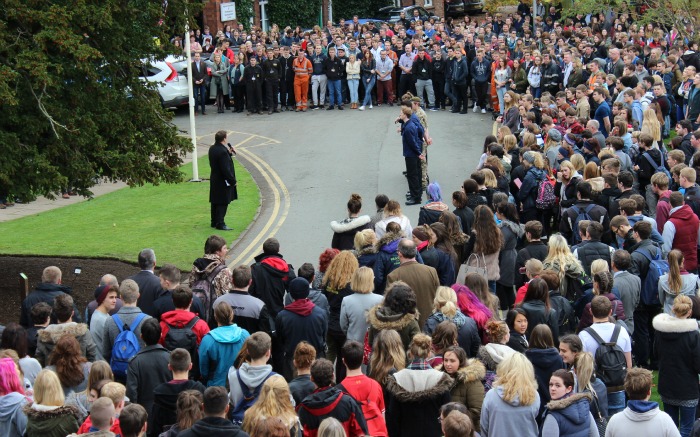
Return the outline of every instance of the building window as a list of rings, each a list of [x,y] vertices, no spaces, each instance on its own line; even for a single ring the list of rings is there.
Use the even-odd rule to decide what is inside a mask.
[[[400,8],[398,7],[402,7],[402,1],[400,0],[394,0],[393,2],[395,7]]]
[[[424,7],[429,8],[433,7],[433,0],[424,0]]]
[[[260,0],[259,3],[260,9],[261,25],[262,29],[265,33],[269,31],[269,17],[268,17],[266,8],[268,1],[266,0]]]

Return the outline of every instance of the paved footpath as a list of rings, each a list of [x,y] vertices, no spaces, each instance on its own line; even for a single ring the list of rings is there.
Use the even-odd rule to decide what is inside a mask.
[[[267,115],[219,114],[210,109],[207,116],[197,118],[198,157],[205,160],[215,132],[221,129],[229,130],[229,140],[238,150],[236,165],[244,165],[252,174],[260,189],[261,203],[257,218],[233,245],[229,255],[230,265],[249,263],[259,253],[265,237],[274,236],[280,240],[281,252],[296,268],[305,262],[318,263],[318,255],[331,244],[332,232],[328,223],[346,217],[346,203],[351,193],[359,193],[363,199],[365,214],[374,214],[374,196],[381,192],[403,203],[407,184],[402,172],[405,167],[402,155],[401,139],[394,122],[399,112],[398,108],[384,105],[371,110],[315,111]],[[491,114],[472,113],[461,115],[440,111],[427,113],[433,144],[429,150],[429,173],[431,180],[440,182],[446,204],[451,204],[451,195],[469,175],[478,163],[485,136],[493,132]],[[69,199],[45,199],[0,210],[0,222],[35,214],[86,200],[76,196]],[[189,131],[188,109],[176,111],[174,122],[187,136]],[[95,197],[125,187],[122,183],[103,183],[93,188]],[[417,222],[419,209],[417,205],[402,208],[413,224]],[[202,208],[209,210],[207,199],[202,198]],[[236,202],[229,209],[228,215],[236,213]]]

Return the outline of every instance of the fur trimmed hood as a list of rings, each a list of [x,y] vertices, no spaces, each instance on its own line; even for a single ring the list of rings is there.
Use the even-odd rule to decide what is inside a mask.
[[[586,399],[589,403],[592,402],[593,398],[592,394],[588,392],[582,392],[580,393],[575,393],[565,398],[557,400],[553,400],[547,403],[546,407],[550,410],[562,410],[577,402],[582,399]]]
[[[679,319],[666,313],[662,313],[654,317],[653,322],[653,326],[656,331],[667,333],[682,333],[696,331],[698,330],[698,323],[696,319]]]
[[[455,381],[447,374],[434,369],[424,370],[418,370],[404,369],[391,375],[387,378],[386,389],[390,393],[400,402],[417,402],[430,399],[450,391]]]
[[[37,404],[25,406],[23,410],[26,416],[38,420],[47,420],[61,416],[72,415],[78,420],[80,416],[78,409],[73,406],[69,405],[55,408],[47,407]]]
[[[341,221],[333,221],[329,224],[332,230],[337,233],[342,233],[350,231],[366,225],[370,223],[371,219],[368,215],[364,215],[356,217],[350,217],[345,219]]]
[[[455,383],[468,383],[485,380],[486,369],[483,363],[477,359],[473,358],[467,359],[467,365],[459,369],[454,377]]]
[[[393,253],[397,249],[389,250],[389,245],[393,246],[394,241],[397,248],[398,246],[398,241],[404,237],[401,233],[396,233],[390,232],[381,237],[376,244],[376,252],[378,252],[387,245],[387,250],[384,252]]]
[[[45,343],[56,344],[61,337],[66,334],[76,337],[80,337],[86,334],[89,330],[88,325],[80,323],[70,322],[69,323],[59,324],[53,324],[38,332],[38,340]]]
[[[368,245],[355,252],[358,258],[364,255],[369,255],[378,253],[377,252],[377,248],[373,245]]]
[[[418,319],[418,311],[414,314],[395,314],[388,308],[378,304],[368,310],[367,316],[367,320],[370,325],[377,330],[381,330],[390,329],[400,331],[413,321]]]

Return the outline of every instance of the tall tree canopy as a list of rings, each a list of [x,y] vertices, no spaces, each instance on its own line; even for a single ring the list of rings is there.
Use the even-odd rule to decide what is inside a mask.
[[[0,176],[0,194],[10,193],[20,199],[31,199],[39,195],[53,196],[69,185],[79,193],[87,196],[98,178],[124,181],[131,185],[178,181],[182,179],[178,168],[189,142],[178,136],[169,112],[163,109],[156,88],[138,79],[144,58],[163,59],[172,49],[168,42],[171,35],[184,31],[187,6],[190,18],[200,11],[201,3],[189,4],[186,0],[57,0],[3,0],[0,15]]]

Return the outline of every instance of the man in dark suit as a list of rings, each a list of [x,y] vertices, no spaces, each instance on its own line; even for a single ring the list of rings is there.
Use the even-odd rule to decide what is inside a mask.
[[[228,206],[231,201],[237,199],[236,177],[233,162],[231,158],[235,151],[230,145],[227,149],[227,131],[222,130],[215,133],[215,144],[210,147],[208,154],[211,171],[210,176],[210,191],[209,200],[211,204],[211,226],[219,230],[233,230],[225,224],[225,218]]]
[[[207,70],[206,65],[202,62],[200,53],[195,53],[195,56],[191,66],[195,104],[195,112],[197,111],[197,107],[201,105],[201,114],[206,116],[206,111],[205,107],[206,101],[206,88]]]
[[[156,258],[153,249],[143,249],[138,256],[138,264],[142,271],[128,278],[133,280],[138,284],[140,295],[137,302],[137,306],[145,313],[153,317],[155,316],[155,311],[154,302],[162,293],[162,289],[159,277],[154,274],[154,270],[156,265]]]

